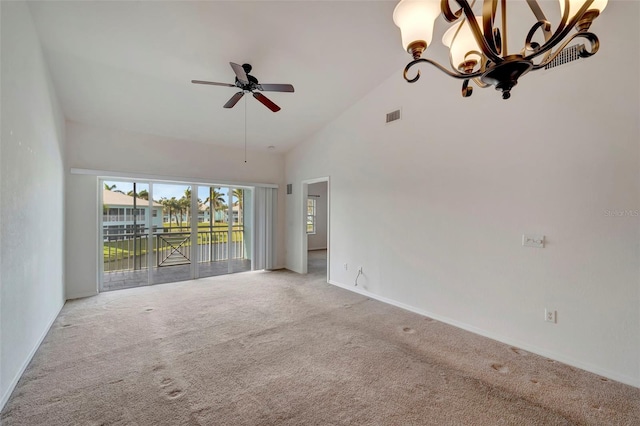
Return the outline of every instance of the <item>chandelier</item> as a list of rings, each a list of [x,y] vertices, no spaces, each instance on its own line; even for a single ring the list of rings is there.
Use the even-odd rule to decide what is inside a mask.
[[[507,0],[484,0],[482,6],[482,16],[475,16],[473,10],[475,1],[459,0],[401,0],[393,12],[394,23],[401,29],[403,47],[414,57],[404,70],[404,79],[412,84],[420,78],[420,71],[412,78],[408,78],[407,73],[416,64],[426,62],[452,77],[463,80],[462,97],[471,96],[473,89],[469,84],[471,80],[481,88],[493,86],[502,93],[503,99],[509,99],[512,88],[516,85],[519,78],[530,71],[542,69],[553,61],[572,40],[580,37],[590,43],[589,49],[583,43],[576,47],[579,57],[590,57],[598,51],[599,43],[597,36],[589,31],[591,24],[605,8],[608,0],[559,0],[561,18],[557,28],[553,30],[537,0],[525,0],[536,20],[527,34],[524,45],[518,53],[510,53],[507,48]],[[431,59],[421,57],[431,42],[435,20],[440,13],[448,23],[456,23],[443,34],[442,42],[449,49],[450,69]],[[449,3],[455,3],[459,8],[454,12]]]

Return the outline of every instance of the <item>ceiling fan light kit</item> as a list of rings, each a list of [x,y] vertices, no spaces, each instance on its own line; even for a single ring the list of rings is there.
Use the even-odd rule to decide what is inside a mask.
[[[502,92],[503,99],[510,99],[511,90],[517,83],[519,78],[530,71],[542,69],[551,62],[575,39],[580,38],[589,43],[589,49],[583,44],[578,46],[578,55],[585,58],[593,55],[599,50],[599,41],[596,35],[588,31],[592,23],[606,7],[608,0],[559,0],[561,20],[555,30],[536,0],[526,0],[535,20],[528,33],[520,51],[516,53],[507,50],[507,0],[479,0],[482,4],[482,16],[475,15],[473,9],[477,0],[400,0],[393,13],[394,23],[400,28],[403,47],[414,59],[404,68],[404,79],[410,83],[416,82],[420,77],[420,71],[412,78],[408,77],[409,69],[420,63],[429,63],[451,77],[463,80],[462,97],[470,97],[474,89],[468,84],[472,81],[482,88],[492,86]],[[421,57],[432,41],[435,20],[441,14],[447,22],[454,24],[443,34],[442,43],[449,48],[449,68],[433,60]],[[455,12],[450,4],[457,4]],[[534,37],[539,38],[541,42],[534,41]]]
[[[255,91],[286,92],[294,92],[294,87],[290,84],[260,84],[257,78],[249,74],[253,67],[249,64],[240,65],[232,62],[230,62],[231,67],[236,75],[235,80],[235,84],[222,83],[198,80],[191,80],[192,83],[199,84],[238,88],[242,90],[232,96],[223,107],[226,108],[233,108],[245,93],[252,93],[253,97],[274,112],[278,112],[281,108],[264,95]]]

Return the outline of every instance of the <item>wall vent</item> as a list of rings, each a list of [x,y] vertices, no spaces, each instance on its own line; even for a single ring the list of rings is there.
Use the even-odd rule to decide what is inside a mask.
[[[568,63],[582,58],[579,54],[579,50],[585,47],[583,43],[579,45],[574,45],[566,48],[562,50],[556,58],[544,67],[545,71],[546,70]]]
[[[292,184],[287,184],[286,187],[286,191],[287,195],[291,195],[292,193]]]
[[[401,116],[401,112],[399,108],[398,110],[396,110],[386,114],[386,122],[387,124],[392,122],[395,121],[400,120]]]

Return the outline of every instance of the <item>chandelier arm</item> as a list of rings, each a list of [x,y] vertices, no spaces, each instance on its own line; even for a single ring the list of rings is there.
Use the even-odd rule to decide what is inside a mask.
[[[461,88],[462,97],[469,97],[472,95],[473,91],[473,87],[469,85],[469,84],[471,80],[467,79],[466,78],[463,82],[462,89]]]
[[[567,22],[569,7],[569,0],[565,0],[566,3],[564,13],[558,28],[551,38],[547,41],[534,52],[524,58],[527,60],[531,60],[536,57],[551,50],[565,38],[574,27],[595,0],[585,0],[585,2],[579,10],[569,22]]]
[[[456,12],[453,12],[449,4],[449,0],[441,0],[441,10],[444,18],[447,22],[451,23],[456,21],[461,17],[462,13],[462,8],[457,10]]]
[[[506,11],[507,7],[506,4],[506,0],[502,0],[501,5],[502,14],[501,12],[502,33],[501,50],[503,52],[503,56],[508,55],[507,34],[507,16]]]
[[[472,9],[467,0],[454,0],[461,6],[461,10],[452,15],[461,17],[460,11],[464,12],[467,22],[478,45],[486,57],[495,63],[499,63],[503,62],[503,58],[494,51],[487,42],[487,36],[484,35],[478,24]],[[448,4],[447,0],[443,0],[443,6],[447,1],[446,5],[448,8]],[[490,31],[491,36],[494,34]],[[488,2],[492,0],[484,0]]]
[[[526,0],[529,7],[538,21],[547,21],[547,19],[544,13],[540,7],[537,1],[538,0]]]
[[[410,80],[407,76],[408,71],[415,65],[422,62],[425,62],[430,64],[451,77],[459,79],[471,79],[479,77],[484,73],[480,71],[473,73],[461,73],[453,72],[449,70],[435,61],[427,58],[420,58],[410,62],[405,68],[403,74],[404,79],[409,83],[413,83],[417,81],[420,77],[420,72],[418,69],[416,76]]]
[[[550,55],[548,59],[538,64],[533,66],[532,70],[537,70],[543,68],[555,59],[570,42],[577,38],[584,38],[590,42],[591,48],[590,50],[587,50],[584,45],[580,45],[578,52],[579,55],[584,58],[589,57],[595,54],[599,49],[599,40],[597,36],[593,33],[587,32],[581,32],[573,35],[567,40],[560,45],[557,50]]]
[[[550,39],[552,35],[550,31],[551,25],[543,11],[540,7],[537,0],[526,0],[529,7],[534,15],[538,21],[538,23],[543,22],[546,24],[542,25],[537,24],[536,30],[538,28],[542,28],[543,36],[544,34],[545,43]],[[531,39],[535,32],[533,27],[528,35],[523,54],[527,50],[535,51],[535,49],[531,48]],[[551,53],[550,51],[545,57],[545,61]],[[568,10],[568,6],[566,9]]]
[[[492,51],[499,54],[500,49],[496,46],[496,42],[493,27],[494,29],[494,21],[496,13],[497,5],[497,0],[484,0],[482,16],[483,16],[483,29],[482,33],[487,44]]]
[[[542,29],[543,33],[547,34],[549,31],[551,23],[547,21],[537,21],[532,27],[526,37],[525,43],[525,47],[524,51],[530,51],[535,52],[541,47],[537,42],[533,42],[532,39],[535,34],[538,30],[538,29]],[[544,37],[548,40],[546,36]]]

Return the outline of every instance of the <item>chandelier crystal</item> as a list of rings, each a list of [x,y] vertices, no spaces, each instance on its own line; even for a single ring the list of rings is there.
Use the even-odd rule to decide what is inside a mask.
[[[482,16],[475,16],[473,10],[476,0],[401,0],[394,10],[394,23],[400,28],[403,47],[414,58],[404,69],[404,79],[412,84],[420,78],[420,71],[412,78],[407,78],[408,71],[417,64],[426,62],[452,77],[463,80],[462,93],[463,97],[471,96],[473,88],[468,84],[472,81],[482,88],[492,86],[502,92],[503,99],[509,99],[512,89],[517,83],[519,78],[530,71],[541,69],[553,61],[570,42],[579,37],[587,41],[589,48],[584,44],[578,45],[578,54],[582,57],[590,57],[598,51],[599,43],[597,36],[589,31],[591,24],[605,8],[608,0],[559,0],[561,20],[555,30],[536,0],[526,0],[535,20],[527,35],[521,50],[516,53],[509,52],[507,47],[507,0],[482,0]],[[449,48],[450,67],[446,67],[431,59],[421,57],[432,41],[435,21],[440,14],[452,25],[443,35],[442,43]],[[457,4],[457,10],[451,9],[451,4]]]

